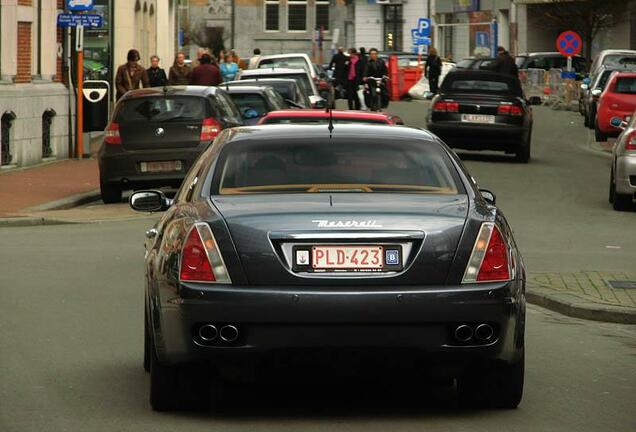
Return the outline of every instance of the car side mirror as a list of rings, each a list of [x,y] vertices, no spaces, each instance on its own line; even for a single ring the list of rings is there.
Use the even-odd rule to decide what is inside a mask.
[[[484,199],[490,204],[495,205],[496,203],[496,196],[492,191],[485,189],[479,189],[479,191]]]
[[[593,89],[591,92],[591,93],[593,96],[597,96],[597,97],[601,95],[602,94],[602,90],[600,89]]]
[[[172,204],[173,200],[166,197],[161,191],[153,190],[147,190],[143,191],[139,191],[135,192],[131,195],[129,203],[132,209],[142,212],[155,212],[167,210]]]

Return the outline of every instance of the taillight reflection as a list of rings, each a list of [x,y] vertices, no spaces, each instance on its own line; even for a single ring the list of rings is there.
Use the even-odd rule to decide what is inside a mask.
[[[218,134],[222,129],[222,125],[213,117],[203,119],[202,124],[200,136],[200,141],[210,141],[215,139]]]

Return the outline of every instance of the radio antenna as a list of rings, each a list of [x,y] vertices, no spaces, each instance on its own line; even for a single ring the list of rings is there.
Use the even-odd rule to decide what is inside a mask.
[[[332,113],[332,111],[331,107],[328,106],[327,111],[329,114],[329,121],[328,126],[330,140],[332,137],[332,133],[334,129]]]

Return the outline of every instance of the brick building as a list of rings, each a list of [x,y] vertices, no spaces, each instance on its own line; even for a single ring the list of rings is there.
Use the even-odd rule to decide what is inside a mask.
[[[0,152],[1,167],[30,165],[51,158],[63,158],[68,156],[68,91],[63,83],[61,50],[62,34],[56,27],[56,17],[59,9],[63,7],[63,0],[2,0],[0,7]]]

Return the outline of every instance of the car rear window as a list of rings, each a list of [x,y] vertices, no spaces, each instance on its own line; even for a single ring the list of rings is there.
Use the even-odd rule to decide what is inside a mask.
[[[636,77],[618,77],[616,83],[614,90],[615,93],[630,94],[636,94]]]
[[[294,79],[306,95],[313,95],[314,93],[307,74],[295,73],[297,74],[281,74],[267,75],[269,74],[258,75],[259,78],[281,78]],[[255,77],[250,77],[246,76],[245,79],[252,79]]]
[[[328,118],[312,117],[298,117],[294,116],[285,118],[279,117],[266,118],[263,122],[263,124],[326,124],[330,121]],[[338,124],[349,124],[353,123],[374,124],[388,124],[388,122],[383,120],[375,119],[345,118],[333,118],[331,123]]]
[[[474,60],[470,59],[465,59],[458,61],[456,64],[456,68],[464,69],[469,68],[472,64]]]
[[[625,65],[636,65],[636,55],[615,54],[617,55],[608,55],[604,57],[603,61],[603,65],[611,66],[617,67]]]
[[[151,97],[135,98],[122,102],[115,120],[119,123],[141,121],[163,122],[184,121],[200,121],[207,116],[207,105],[204,98],[191,96],[155,96]]]
[[[457,194],[460,189],[457,174],[447,154],[436,143],[382,142],[357,142],[347,141],[299,139],[299,140],[271,141],[255,140],[233,143],[222,150],[216,170],[214,190],[223,195],[268,193],[369,192],[381,193],[385,192],[451,194]]]
[[[303,69],[309,71],[309,66],[303,57],[288,57],[286,58],[264,59],[259,60],[259,69],[268,68],[280,68]]]
[[[511,91],[508,83],[499,81],[487,80],[453,80],[449,88],[455,91],[464,91],[468,92],[472,91],[479,92],[483,91],[488,92],[494,92],[507,93]]]
[[[259,94],[235,93],[230,95],[231,97],[242,113],[250,109],[255,110],[258,114],[258,116],[262,116],[270,111],[267,103],[263,96]]]

